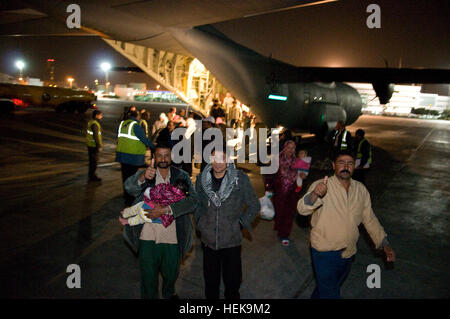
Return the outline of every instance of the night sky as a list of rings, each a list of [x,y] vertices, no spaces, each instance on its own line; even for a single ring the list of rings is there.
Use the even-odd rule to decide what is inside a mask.
[[[450,32],[449,23],[450,1],[433,0],[429,1],[383,0],[343,0],[336,2],[214,24],[217,28],[234,40],[251,48],[262,54],[299,66],[366,67],[384,67],[384,57],[388,60],[390,67],[397,67],[401,58],[403,67],[450,68]],[[95,78],[104,83],[104,74],[97,66],[105,59],[118,66],[132,66],[131,62],[117,53],[99,38],[93,37],[24,37],[20,38],[2,38],[0,44],[1,72],[13,75],[18,74],[13,62],[21,57],[28,63],[24,75],[46,79],[45,60],[50,57],[56,58],[55,71],[56,79],[60,81],[70,75],[75,78],[79,86],[92,85]],[[131,74],[110,72],[111,83],[147,82],[150,87],[157,83],[145,74]],[[366,25],[366,20],[370,13],[366,13],[366,8],[371,2],[381,6],[381,29],[369,29]]]
[[[36,77],[42,80],[48,79],[48,72],[46,68],[46,62],[48,58],[55,58],[55,81],[64,81],[68,76],[72,76],[75,80],[74,85],[76,84],[80,87],[88,86],[92,88],[94,85],[94,80],[98,79],[100,84],[104,84],[105,80],[105,73],[99,68],[100,62],[107,61],[114,66],[135,66],[130,61],[118,53],[107,44],[100,37],[90,36],[85,37],[77,36],[70,37],[58,36],[40,36],[36,37],[26,37],[2,38],[0,44],[0,53],[1,61],[0,72],[12,75],[17,75],[18,71],[14,64],[17,59],[22,59],[28,64],[23,72],[25,76]],[[146,82],[149,87],[155,88],[156,84],[154,80],[144,73],[136,73],[130,74],[123,72],[108,72],[109,81],[113,84],[127,84],[131,82]]]

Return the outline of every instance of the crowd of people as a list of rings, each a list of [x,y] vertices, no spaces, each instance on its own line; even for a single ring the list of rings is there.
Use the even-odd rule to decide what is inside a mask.
[[[261,205],[246,173],[236,167],[235,163],[227,158],[226,146],[220,149],[213,148],[208,162],[203,158],[194,186],[191,180],[193,163],[174,163],[171,151],[178,141],[172,140],[171,134],[176,127],[192,128],[195,123],[192,112],[187,118],[184,108],[178,112],[174,107],[167,114],[161,113],[150,130],[150,113],[144,109],[139,111],[133,106],[125,110],[118,129],[116,159],[121,165],[125,207],[120,213],[119,220],[124,227],[124,239],[138,256],[141,273],[141,298],[158,298],[158,279],[160,273],[163,279],[162,294],[164,298],[178,298],[174,288],[181,261],[192,247],[195,228],[201,240],[203,253],[203,272],[206,299],[219,299],[221,278],[225,287],[225,299],[240,299],[239,291],[242,280],[242,263],[241,259],[242,237],[241,230],[252,230],[252,223],[260,211]],[[307,190],[303,188],[303,181],[308,177],[312,159],[306,149],[300,149],[287,129],[280,140],[279,167],[276,173],[265,177],[265,187],[275,207],[274,228],[282,245],[288,247],[295,214],[312,215],[310,236],[312,261],[317,285],[311,298],[340,298],[340,286],[350,270],[358,236],[358,224],[364,224],[376,247],[383,250],[388,261],[395,261],[395,254],[388,241],[387,236],[372,210],[369,193],[364,185],[364,173],[372,162],[372,150],[363,130],[358,128],[354,137],[346,130],[343,122],[339,121],[329,137],[330,152],[334,173],[313,183]],[[243,112],[232,113],[238,104],[228,93],[223,102],[213,101],[208,117],[202,119],[202,133],[211,128],[222,129],[228,125],[245,129],[251,126],[252,116]],[[101,180],[94,174],[99,153],[102,149],[101,128],[102,111],[95,110],[89,123],[86,134],[89,158],[89,181]],[[153,157],[150,165],[145,165],[145,155],[148,147]],[[212,142],[202,140],[202,155],[206,144]]]
[[[244,131],[252,126],[254,126],[258,123],[256,115],[252,113],[239,101],[236,98],[232,97],[231,93],[227,92],[222,102],[218,95],[214,98],[210,105],[210,109],[208,111],[208,116],[211,116],[214,120],[216,124],[223,124],[227,126],[235,129],[240,128],[244,130]]]

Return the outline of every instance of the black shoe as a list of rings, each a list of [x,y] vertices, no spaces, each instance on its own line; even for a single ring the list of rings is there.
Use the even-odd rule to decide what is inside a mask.
[[[96,176],[92,176],[94,177],[90,177],[89,180],[89,181],[93,181],[98,182],[102,181],[102,179]]]
[[[170,300],[180,300],[179,296],[176,294],[175,294],[168,299]]]

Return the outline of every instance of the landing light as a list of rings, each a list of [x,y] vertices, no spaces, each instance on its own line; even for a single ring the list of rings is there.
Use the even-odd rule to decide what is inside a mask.
[[[274,100],[285,101],[287,100],[287,97],[285,96],[270,94],[268,97],[268,99]]]

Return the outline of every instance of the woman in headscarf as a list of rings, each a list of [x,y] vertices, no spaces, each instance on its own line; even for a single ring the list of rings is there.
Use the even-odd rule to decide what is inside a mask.
[[[273,202],[275,211],[274,226],[274,230],[276,230],[283,246],[289,246],[289,237],[292,227],[296,211],[296,206],[299,199],[299,193],[295,191],[296,187],[297,170],[293,167],[296,160],[295,154],[296,148],[295,142],[291,140],[287,140],[284,144],[283,148],[279,155],[279,168],[276,174],[273,175],[266,178],[265,189],[273,193]]]

